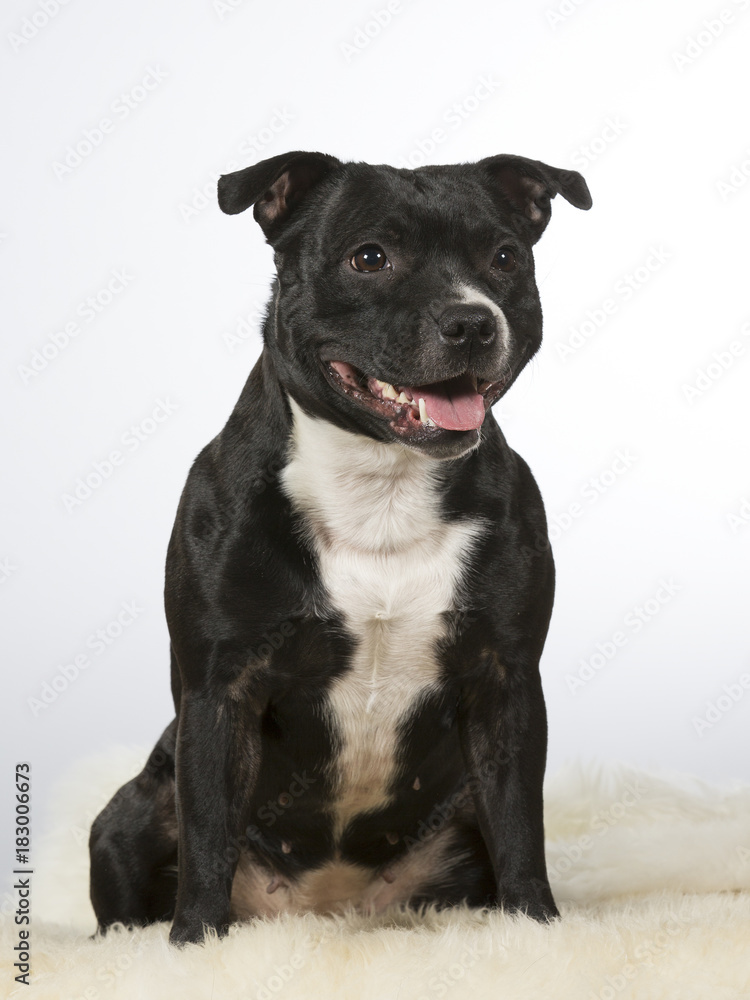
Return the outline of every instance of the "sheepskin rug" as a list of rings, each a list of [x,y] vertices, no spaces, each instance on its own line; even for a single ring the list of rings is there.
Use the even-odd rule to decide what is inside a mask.
[[[553,888],[563,919],[547,927],[523,917],[463,909],[417,913],[394,911],[373,918],[351,914],[335,918],[306,915],[235,925],[227,938],[180,950],[168,946],[166,924],[137,931],[115,930],[102,939],[91,939],[95,924],[87,895],[88,870],[87,841],[89,823],[119,785],[138,770],[145,755],[125,749],[82,764],[58,792],[55,835],[34,847],[30,986],[16,983],[13,946],[19,942],[7,893],[2,910],[2,974],[0,996],[70,1000],[312,1000],[412,1000],[509,998],[513,1000],[657,1000],[737,1000],[750,997],[750,786],[714,787],[692,778],[649,773],[621,767],[570,766],[548,780],[546,791],[547,852]]]

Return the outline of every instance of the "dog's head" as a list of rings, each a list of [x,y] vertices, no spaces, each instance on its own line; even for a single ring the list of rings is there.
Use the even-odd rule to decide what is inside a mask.
[[[559,193],[577,208],[588,209],[592,201],[582,175],[517,156],[499,155],[470,164],[403,169],[342,161],[320,153],[285,153],[219,179],[219,205],[231,215],[254,206],[254,215],[274,250],[279,278],[264,338],[284,387],[305,411],[381,441],[399,441],[434,457],[455,457],[477,445],[487,410],[505,392],[542,343],[541,309],[535,280],[532,248],[550,220],[550,199]]]

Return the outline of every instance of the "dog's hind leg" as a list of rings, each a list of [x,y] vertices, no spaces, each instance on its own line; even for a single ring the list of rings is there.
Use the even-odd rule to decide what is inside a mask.
[[[161,736],[141,773],[119,789],[93,823],[89,840],[91,868],[90,896],[101,932],[117,921],[127,925],[141,925],[172,918],[176,895],[177,833],[174,796],[174,755],[177,724],[175,719]]]

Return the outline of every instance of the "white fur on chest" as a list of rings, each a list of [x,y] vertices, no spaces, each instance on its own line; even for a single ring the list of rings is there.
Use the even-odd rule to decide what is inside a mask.
[[[439,515],[435,476],[438,463],[399,444],[383,444],[307,416],[293,401],[294,433],[293,455],[282,476],[284,491],[306,516],[318,558],[322,582],[330,606],[339,612],[356,641],[350,669],[334,682],[328,696],[341,751],[335,762],[337,787],[336,830],[338,835],[355,814],[386,806],[399,724],[413,709],[417,701],[434,686],[440,673],[434,649],[443,632],[442,614],[452,608],[463,570],[469,564],[473,540],[481,529],[480,523],[446,522]]]

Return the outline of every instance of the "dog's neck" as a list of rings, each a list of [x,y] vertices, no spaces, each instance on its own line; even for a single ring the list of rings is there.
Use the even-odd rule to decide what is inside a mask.
[[[325,420],[309,416],[290,398],[293,420],[292,443],[289,461],[282,475],[283,489],[296,505],[303,510],[322,539],[353,548],[385,552],[401,550],[426,541],[439,524],[439,484],[441,463],[398,443],[384,443],[342,429]]]

